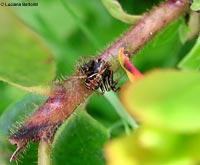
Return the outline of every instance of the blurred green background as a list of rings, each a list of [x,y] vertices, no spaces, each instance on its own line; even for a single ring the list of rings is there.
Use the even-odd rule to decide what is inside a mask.
[[[0,29],[2,32],[0,36],[0,66],[0,78],[9,83],[0,82],[0,126],[2,127],[6,124],[7,126],[5,130],[1,130],[3,139],[8,135],[8,127],[13,125],[15,121],[19,120],[19,116],[15,115],[12,119],[5,121],[5,117],[10,110],[11,114],[18,111],[12,108],[21,103],[24,110],[22,117],[31,113],[25,108],[35,105],[32,109],[36,109],[43,102],[45,98],[25,91],[9,84],[12,83],[27,87],[42,85],[50,81],[55,80],[62,76],[71,76],[76,70],[76,63],[80,56],[97,56],[108,46],[132,26],[121,22],[112,17],[102,4],[100,0],[89,0],[85,1],[77,0],[56,1],[52,0],[44,0],[39,2],[37,7],[0,7],[6,13],[11,13],[11,16],[1,14],[1,25],[9,24],[7,19],[11,18],[21,22],[19,26],[12,26],[16,31],[13,33],[6,33],[11,27],[2,26]],[[190,49],[195,44],[195,39],[183,43],[180,39],[180,27],[185,26],[184,18],[180,18],[168,26],[161,32],[139,52],[133,60],[137,68],[143,72],[157,68],[175,68],[180,60]],[[90,115],[102,123],[106,128],[110,128],[121,119],[120,118],[113,107],[105,97],[95,94],[90,100],[87,106],[87,110]],[[140,14],[148,11],[155,5],[161,1],[155,0],[120,0],[123,9],[130,14]],[[30,47],[24,46],[16,48],[15,43],[20,41],[25,44],[30,33],[36,40],[40,47],[45,47],[44,58],[50,59],[49,66],[44,67],[40,67],[39,62],[38,54],[42,53],[37,49],[38,45]],[[113,137],[126,133],[122,125],[111,131]],[[31,78],[27,79],[17,79],[23,74]],[[30,97],[36,100],[27,104],[23,100],[30,100]],[[19,29],[25,25],[33,31]],[[19,57],[28,57],[29,62],[25,62],[24,58]],[[124,82],[127,80],[126,75],[122,81]],[[12,38],[6,42],[5,38]],[[4,50],[5,46],[7,51],[8,50],[6,54]],[[16,64],[14,58],[18,60]],[[19,66],[23,67],[18,70]],[[44,77],[46,71],[47,76]],[[8,158],[10,153],[6,157]]]

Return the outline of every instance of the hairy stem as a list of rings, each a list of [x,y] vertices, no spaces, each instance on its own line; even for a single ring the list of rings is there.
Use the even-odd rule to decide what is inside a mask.
[[[130,51],[132,56],[138,51],[151,39],[161,30],[168,24],[176,19],[188,10],[189,5],[189,1],[187,0],[168,0],[165,2],[160,4],[160,6],[154,8],[143,16],[143,18],[124,35],[102,53],[101,56],[103,58],[110,61],[113,61],[114,65],[113,69],[116,70],[119,66],[117,59],[118,52],[120,48],[125,47]]]
[[[27,143],[32,140],[36,143],[42,139],[46,139],[48,142],[52,142],[55,133],[58,127],[73,113],[75,109],[89,97],[93,92],[93,91],[87,89],[84,85],[84,79],[73,77],[78,77],[85,76],[78,72],[69,79],[59,83],[55,84],[53,91],[52,90],[51,95],[46,101],[25,123],[18,131],[9,137],[9,141],[14,145],[17,145],[17,149],[12,156],[10,161],[16,160],[18,154],[23,151]],[[114,72],[120,67],[119,63],[117,59],[118,52],[121,47],[125,47],[129,49],[132,55],[132,56],[139,50],[152,38],[162,29],[168,24],[184,13],[188,9],[189,5],[188,0],[168,0],[165,2],[161,3],[158,7],[154,7],[152,10],[145,14],[143,18],[133,27],[124,35],[120,38],[103,52],[103,53],[99,56],[112,64],[112,68]]]

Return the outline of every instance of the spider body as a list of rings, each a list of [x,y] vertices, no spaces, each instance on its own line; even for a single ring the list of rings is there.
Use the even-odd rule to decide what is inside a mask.
[[[104,60],[100,58],[96,58],[96,59],[91,60],[86,64],[80,67],[81,72],[85,75],[86,75],[85,82],[85,87],[90,90],[96,90],[100,88],[103,94],[106,91],[104,90],[109,91],[111,88],[111,90],[116,91],[119,89],[114,86],[116,86],[116,82],[114,82],[113,77],[113,72],[110,67],[112,66],[107,62]]]

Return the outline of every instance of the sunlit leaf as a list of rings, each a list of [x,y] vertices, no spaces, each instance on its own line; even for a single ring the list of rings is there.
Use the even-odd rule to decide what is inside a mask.
[[[148,164],[149,165],[191,165],[199,162],[200,158],[199,150],[200,144],[198,139],[200,138],[200,133],[192,134],[177,134],[177,133],[164,130],[154,129],[156,128],[141,127],[137,132],[133,133],[129,136],[124,137],[116,139],[112,141],[107,145],[105,149],[105,153],[108,165],[120,165],[124,164],[129,165],[137,165],[139,164],[144,165]]]
[[[200,129],[200,122],[199,117],[200,113],[199,109],[200,105],[199,99],[200,95],[200,74],[195,72],[183,72],[171,70],[172,71],[164,71],[159,70],[148,74],[142,79],[134,84],[127,85],[127,87],[123,89],[122,94],[122,101],[132,115],[137,118],[139,122],[148,124],[157,127],[184,132],[199,131]]]

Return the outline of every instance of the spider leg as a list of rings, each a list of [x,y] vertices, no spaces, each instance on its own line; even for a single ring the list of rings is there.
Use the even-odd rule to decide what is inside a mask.
[[[119,90],[119,88],[116,88],[116,85],[118,82],[121,78],[121,76],[119,80],[119,77],[118,79],[114,81],[113,78],[113,71],[109,69],[108,72],[108,82],[111,89],[115,92]]]
[[[115,86],[125,74],[125,72],[121,73],[121,75],[115,80],[114,81]]]
[[[82,75],[80,76],[75,76],[69,77],[72,79],[84,79],[88,77],[86,75]]]
[[[81,56],[80,58],[79,56],[78,62],[83,65],[87,65],[89,61],[95,59],[95,57],[93,56]]]
[[[110,91],[110,88],[108,80],[108,75],[107,75],[102,79],[104,80],[102,80],[106,91]]]
[[[103,83],[101,81],[99,88],[100,86],[101,91],[101,95],[103,95],[105,92],[105,87]]]
[[[84,57],[81,56],[77,61],[77,63],[76,68],[83,73],[85,72],[85,67],[83,67],[87,65],[87,62],[86,62]]]

